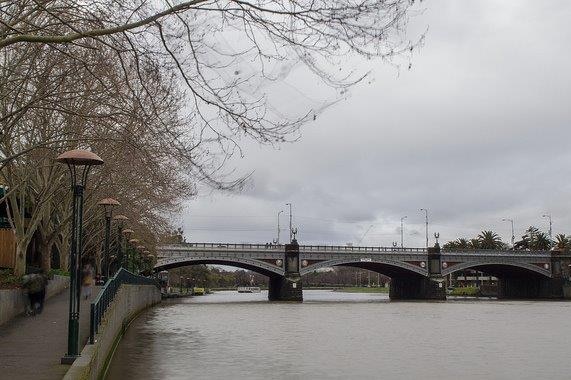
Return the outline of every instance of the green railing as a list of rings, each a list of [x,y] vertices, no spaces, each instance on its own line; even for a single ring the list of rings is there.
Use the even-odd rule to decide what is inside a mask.
[[[95,344],[95,335],[98,333],[100,324],[107,309],[115,297],[119,289],[122,284],[139,285],[152,285],[161,288],[157,279],[140,276],[132,273],[123,268],[121,268],[113,277],[108,280],[96,298],[91,304],[90,315],[90,335],[89,344]]]

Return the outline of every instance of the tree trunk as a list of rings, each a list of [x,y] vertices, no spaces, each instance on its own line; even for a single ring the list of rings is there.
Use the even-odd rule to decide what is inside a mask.
[[[26,253],[28,245],[28,241],[21,240],[17,242],[16,249],[16,254],[14,272],[15,276],[21,276],[25,274],[26,268]]]
[[[42,270],[46,273],[48,273],[51,269],[51,246],[52,246],[50,242],[45,240],[46,239],[42,239],[40,243],[41,265]]]

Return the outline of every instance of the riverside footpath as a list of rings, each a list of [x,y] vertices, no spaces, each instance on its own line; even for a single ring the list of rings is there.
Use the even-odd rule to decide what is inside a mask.
[[[63,378],[70,366],[60,364],[60,360],[67,350],[67,333],[69,302],[69,289],[66,289],[59,294],[47,300],[42,314],[35,316],[18,316],[0,327],[0,378],[16,380],[23,379],[52,380]],[[89,335],[89,313],[91,299],[86,300],[82,298],[80,321],[80,348],[86,345]],[[92,291],[93,297],[97,296],[99,290],[96,286]]]

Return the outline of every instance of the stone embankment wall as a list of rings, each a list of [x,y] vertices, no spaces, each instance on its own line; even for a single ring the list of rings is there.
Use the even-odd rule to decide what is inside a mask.
[[[116,344],[124,333],[130,321],[134,318],[143,310],[161,301],[160,289],[152,285],[128,285],[122,284],[114,300],[108,308],[100,326],[93,345],[87,344],[83,349],[79,358],[74,362],[65,376],[63,380],[82,379],[98,379],[102,377],[112,354]]]
[[[0,325],[1,325],[18,315],[24,313],[29,302],[28,300],[27,293],[22,289],[0,289]],[[69,277],[56,275],[49,282],[46,294],[46,300],[58,294],[65,289],[69,287]]]

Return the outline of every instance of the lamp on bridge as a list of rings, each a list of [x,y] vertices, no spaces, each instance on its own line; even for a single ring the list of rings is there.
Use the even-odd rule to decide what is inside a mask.
[[[105,198],[98,202],[98,205],[102,206],[104,211],[105,221],[104,261],[103,264],[103,274],[105,282],[109,277],[109,269],[110,263],[109,259],[110,237],[111,223],[113,208],[120,205],[118,201],[112,198]]]
[[[515,240],[514,225],[514,220],[512,219],[506,218],[502,218],[502,221],[506,221],[511,223],[511,239],[512,249],[514,249]]]
[[[66,355],[61,360],[61,364],[72,364],[79,355],[79,326],[80,304],[80,280],[82,241],[83,203],[83,193],[87,182],[87,178],[91,167],[97,165],[102,165],[104,162],[100,157],[90,151],[77,149],[66,152],[57,157],[56,161],[62,163],[66,164],[70,172],[71,184],[73,191],[73,200],[72,227],[70,257],[70,300],[68,330],[68,346]]]

